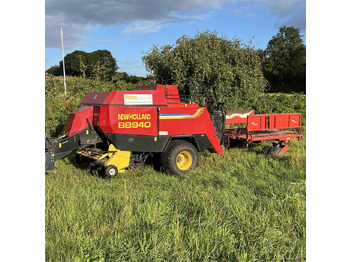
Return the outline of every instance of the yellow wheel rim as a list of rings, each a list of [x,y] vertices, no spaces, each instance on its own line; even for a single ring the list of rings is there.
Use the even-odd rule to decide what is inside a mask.
[[[191,153],[190,153],[187,151],[183,151],[179,153],[176,159],[177,167],[181,170],[187,170],[191,167],[193,160]]]

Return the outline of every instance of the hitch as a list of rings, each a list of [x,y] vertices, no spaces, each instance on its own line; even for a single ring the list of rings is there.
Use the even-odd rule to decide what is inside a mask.
[[[74,150],[101,142],[103,141],[98,134],[93,130],[92,131],[89,127],[76,134],[66,137],[65,135],[59,136],[61,137],[47,139],[45,142],[45,170],[51,170],[55,168],[55,162],[60,159],[70,154]]]

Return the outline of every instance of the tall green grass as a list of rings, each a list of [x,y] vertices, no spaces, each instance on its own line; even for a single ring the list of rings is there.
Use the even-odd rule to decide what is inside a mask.
[[[199,167],[192,172],[181,177],[169,176],[158,172],[148,166],[130,170],[114,179],[106,180],[91,176],[86,169],[76,166],[72,156],[57,162],[57,170],[46,172],[46,260],[51,261],[285,261],[305,261],[305,140],[300,142],[292,141],[290,150],[283,156],[262,155],[248,149],[229,149],[223,156],[202,152],[199,158]]]

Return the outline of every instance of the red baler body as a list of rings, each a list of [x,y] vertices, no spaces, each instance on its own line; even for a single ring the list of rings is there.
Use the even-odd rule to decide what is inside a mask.
[[[160,153],[165,151],[172,140],[184,140],[190,142],[198,149],[208,149],[219,154],[223,154],[222,145],[225,141],[243,141],[247,144],[254,142],[261,142],[270,140],[281,141],[288,143],[290,139],[301,138],[301,114],[277,114],[255,115],[253,110],[248,111],[238,110],[224,112],[222,106],[220,112],[216,111],[211,107],[202,107],[194,103],[181,103],[177,87],[173,85],[153,85],[155,86],[139,87],[132,91],[120,91],[88,93],[81,102],[78,108],[69,115],[60,138],[52,139],[47,155],[50,169],[54,167],[54,161],[77,149],[92,146],[103,142],[112,143],[120,150],[134,152]],[[246,128],[232,129],[225,129],[225,124],[236,124],[239,123],[246,123]],[[281,129],[299,129],[297,133]],[[286,152],[288,147],[280,152]]]

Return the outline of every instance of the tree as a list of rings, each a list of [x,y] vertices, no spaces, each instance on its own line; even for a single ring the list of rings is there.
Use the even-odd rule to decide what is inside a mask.
[[[262,74],[261,60],[258,56],[256,51],[248,45],[243,44],[237,39],[229,40],[225,37],[218,37],[217,33],[208,31],[198,34],[193,38],[184,35],[176,41],[176,46],[166,45],[162,47],[154,46],[143,58],[147,71],[152,72],[155,78],[158,83],[175,84],[179,86],[180,93],[185,94],[190,94],[196,102],[200,102],[203,96],[209,100],[217,103],[222,101],[229,108],[248,108],[251,103],[257,99],[260,93],[264,92],[267,82]]]
[[[115,71],[112,71],[111,61],[107,58],[105,57],[104,56],[102,60],[98,60],[91,66],[92,70],[90,74],[91,78],[95,79],[96,80],[106,80],[109,79],[110,81],[114,72]]]
[[[265,51],[265,58],[263,64],[264,73],[268,81],[270,82],[272,91],[299,91],[306,92],[306,47],[301,39],[300,30],[297,28],[284,26],[279,29],[279,33],[270,40]]]
[[[88,67],[87,64],[86,66],[82,59],[82,56],[80,55],[78,56],[79,60],[79,71],[82,75],[83,78],[87,77],[86,76],[86,71]]]
[[[46,73],[50,74],[54,76],[60,76],[61,74],[60,67],[56,65],[51,67],[47,70],[46,69]]]
[[[85,53],[87,52],[77,50],[69,54],[68,54],[64,57],[65,63],[65,71],[66,75],[77,76],[82,76],[81,70],[80,69],[80,65],[82,61],[86,66],[87,64],[87,59],[88,53]],[[63,71],[63,62],[61,61],[59,62],[60,70],[62,73]]]
[[[105,80],[110,80],[114,73],[118,68],[116,60],[111,54],[109,50],[99,50],[89,53],[82,51],[77,50],[65,56],[65,70],[67,75],[84,77]],[[60,61],[60,68],[62,73],[63,67],[63,63],[64,62]]]

